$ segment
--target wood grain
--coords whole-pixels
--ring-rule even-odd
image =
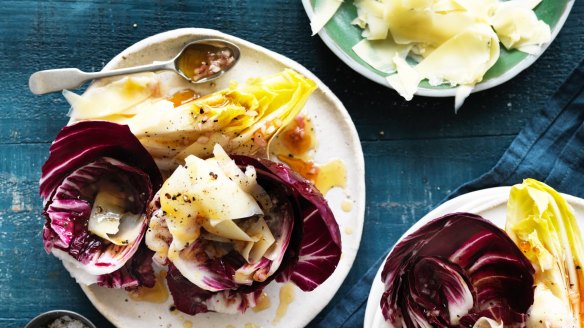
[[[325,82],[345,104],[354,120],[363,143],[366,163],[367,201],[364,237],[354,268],[335,299],[339,298],[366,270],[410,225],[436,205],[454,188],[488,170],[497,160],[528,119],[541,108],[569,73],[584,57],[584,2],[577,1],[563,30],[546,52],[534,65],[506,84],[471,96],[457,115],[453,113],[452,99],[435,99],[419,97],[406,103],[392,91],[365,79],[347,67],[330,52],[318,37],[311,37],[307,19],[299,1],[240,1],[216,0],[212,6],[206,1],[1,1],[0,10],[0,166],[0,327],[21,327],[36,314],[51,309],[62,308],[81,312],[102,327],[109,327],[108,323],[92,306],[58,261],[44,252],[40,236],[43,220],[40,215],[42,208],[37,192],[40,168],[47,156],[49,144],[67,119],[68,106],[60,95],[34,96],[26,89],[29,75],[40,68],[75,67],[96,72],[113,56],[138,40],[156,33],[180,27],[203,27],[216,29],[241,37],[287,56],[303,64]]]

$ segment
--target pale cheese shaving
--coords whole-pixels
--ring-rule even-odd
[[[439,85],[444,83],[448,83],[452,85],[472,85],[481,81],[483,76],[486,72],[496,61],[499,56],[499,45],[496,34],[492,30],[487,24],[477,24],[467,28],[441,45],[416,66],[414,67],[423,77],[427,79],[431,85]]]
[[[357,7],[358,17],[353,22],[353,24],[357,25],[364,29],[362,36],[369,40],[380,40],[388,38],[389,24],[384,16],[384,4],[374,0],[358,0],[353,3]]]
[[[147,73],[136,75],[128,76],[103,86],[90,88],[82,96],[66,90],[63,91],[63,95],[71,106],[70,116],[74,120],[99,119],[113,115],[132,115],[136,113],[136,106],[147,100],[149,98],[158,94],[159,90],[159,82],[154,73]]]
[[[499,8],[517,7],[521,7],[533,10],[535,8],[540,4],[542,0],[510,0],[506,1],[503,1],[499,2]],[[490,0],[493,1],[497,1],[495,0]]]
[[[505,6],[498,9],[491,20],[492,25],[496,32],[502,44],[508,49],[518,49],[521,51],[532,54],[536,54],[541,51],[541,45],[547,42],[551,39],[551,31],[549,26],[544,22],[538,19],[534,12],[528,8],[520,6]]]
[[[526,328],[553,328],[558,327],[572,328],[578,326],[569,310],[570,306],[557,297],[544,283],[537,283],[534,292],[534,301],[527,312],[527,317]]]
[[[455,97],[455,104],[454,109],[456,114],[460,108],[463,104],[465,99],[469,96],[474,88],[474,85],[461,85],[457,87]]]
[[[126,207],[125,194],[111,182],[101,182],[98,191],[94,201],[87,228],[92,233],[117,245],[126,245],[133,244],[138,238],[143,229],[143,223],[145,219],[143,215],[126,212],[125,207]]]
[[[379,71],[386,73],[391,73],[396,71],[396,66],[393,59],[395,55],[405,59],[412,47],[408,45],[397,45],[391,37],[386,39],[373,41],[371,40],[363,39],[353,47],[353,51],[368,64]]]
[[[463,101],[499,58],[499,41],[508,49],[517,49],[526,53],[535,54],[541,52],[541,46],[551,40],[550,28],[546,23],[538,19],[533,10],[542,0],[481,0],[358,0],[354,2],[357,10],[357,17],[351,23],[363,29],[362,35],[364,39],[352,47],[355,54],[372,67],[384,73],[392,73],[397,67],[397,73],[386,78],[391,87],[397,90],[406,100],[410,100],[416,92],[420,81],[426,79],[431,85],[448,84],[452,86],[462,86],[457,90],[456,107],[460,107]]]
[[[185,161],[185,166],[179,166],[171,176],[165,182],[160,191],[160,201],[162,210],[173,219],[166,221],[173,238],[171,249],[179,251],[198,238],[201,225],[208,231],[222,237],[238,240],[251,241],[252,239],[231,220],[263,214],[255,199],[241,188],[238,183],[231,180],[223,171],[214,158],[203,160],[193,156],[188,156]],[[204,220],[197,220],[198,216]]]
[[[480,317],[475,323],[473,327],[474,328],[502,328],[504,327],[503,322],[498,322],[489,318],[485,317]]]
[[[401,58],[397,53],[394,57],[394,62],[397,69],[397,73],[392,75],[387,76],[386,79],[391,87],[396,90],[399,94],[407,100],[411,100],[417,89],[418,85],[423,78],[421,74],[413,67],[408,64],[405,59]]]
[[[435,12],[424,2],[412,4],[405,1],[388,1],[385,10],[385,18],[389,23],[390,32],[394,40],[398,44],[405,44],[420,43],[437,47],[459,33],[470,25],[481,22],[481,19],[471,13],[463,11],[452,11],[447,14],[443,14]]]
[[[320,0],[315,3],[313,18],[311,20],[311,28],[313,35],[317,34],[326,24],[334,15],[343,2],[342,0]]]
[[[186,157],[184,166],[179,166],[163,185],[160,192],[161,217],[153,216],[150,228],[156,233],[147,233],[146,241],[149,247],[157,252],[157,261],[162,262],[167,258],[175,263],[179,270],[187,268],[188,257],[194,256],[188,245],[192,245],[200,238],[223,242],[233,243],[233,249],[240,253],[247,262],[254,263],[260,260],[265,255],[275,242],[275,238],[263,217],[264,214],[258,202],[267,210],[272,206],[270,198],[262,187],[257,184],[255,170],[251,165],[243,172],[219,145],[215,145],[213,152],[216,156],[205,160],[192,156]],[[154,235],[172,236],[170,245]],[[188,275],[188,279],[196,285],[199,281],[199,277]],[[164,218],[164,223],[159,219]]]

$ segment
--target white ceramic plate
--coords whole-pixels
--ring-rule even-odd
[[[342,257],[336,271],[326,282],[310,293],[305,293],[295,287],[295,301],[290,304],[286,313],[280,321],[277,327],[304,327],[327,305],[343,282],[353,263],[359,246],[363,225],[365,201],[364,168],[364,159],[357,132],[345,108],[335,95],[315,76],[301,65],[285,57],[241,39],[212,30],[205,29],[188,28],[170,31],[153,36],[139,42],[125,50],[113,59],[105,66],[104,70],[150,63],[157,60],[171,59],[187,42],[197,39],[210,37],[230,40],[241,48],[241,61],[214,85],[199,90],[202,94],[227,87],[230,80],[244,81],[248,78],[272,74],[287,68],[291,68],[312,79],[318,84],[318,88],[309,99],[304,110],[313,120],[319,145],[315,155],[316,162],[323,162],[335,158],[342,159],[347,169],[347,186],[345,190],[337,188],[330,191],[326,197],[340,226],[342,241]],[[171,297],[163,304],[132,301],[125,291],[103,288],[95,286],[82,286],[83,290],[94,305],[105,317],[118,327],[191,327],[226,327],[230,325],[241,328],[246,324],[253,324],[259,327],[271,327],[279,302],[279,283],[273,282],[265,290],[269,296],[272,305],[268,309],[256,313],[250,310],[242,315],[229,315],[213,313],[200,314],[193,316],[169,311],[172,301]],[[341,204],[348,196],[353,204],[351,212],[344,212],[341,208]],[[349,235],[346,231],[353,231]]]
[[[387,82],[384,74],[374,69],[357,58],[350,48],[362,38],[347,37],[346,33],[356,34],[349,25],[357,15],[341,8],[342,13],[337,12],[337,19],[333,18],[318,34],[331,51],[346,64],[358,73],[379,84],[391,88]],[[545,9],[540,18],[551,21],[551,39],[549,43],[543,45],[539,53],[535,55],[527,55],[518,62],[506,59],[500,61],[500,67],[492,68],[497,70],[493,77],[488,77],[488,72],[484,80],[476,85],[472,93],[488,89],[506,82],[514,77],[534,63],[553,41],[563,26],[574,4],[574,0],[561,0],[563,6],[562,10],[556,10],[552,13]],[[421,86],[416,90],[416,95],[432,97],[452,97],[456,95],[457,88],[443,86],[436,87]],[[308,17],[312,20],[313,14],[312,3],[316,0],[301,0]],[[342,6],[353,6],[353,1],[346,1]],[[559,0],[543,0],[547,2],[553,2]]]
[[[504,228],[506,217],[506,208],[510,190],[510,187],[498,187],[477,191],[462,195],[447,202],[441,205],[426,215],[409,229],[397,242],[401,241],[405,236],[410,234],[431,220],[453,212],[464,212],[475,213],[492,222],[499,227]],[[368,299],[365,315],[364,323],[364,327],[369,328],[375,328],[388,327],[388,325],[384,320],[380,306],[380,302],[384,289],[384,285],[381,280],[382,264],[377,273],[372,285]],[[573,196],[562,195],[574,209],[580,226],[584,225],[584,200]]]

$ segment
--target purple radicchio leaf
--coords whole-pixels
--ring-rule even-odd
[[[229,290],[225,290],[218,292],[211,292],[198,287],[185,278],[172,264],[170,264],[167,279],[168,288],[173,298],[176,308],[182,312],[192,315],[200,313],[211,312],[216,312],[233,314],[238,313],[244,313],[247,309],[256,305],[256,302],[263,290],[263,286],[257,288],[253,291],[247,292],[248,293]]]
[[[111,288],[123,288],[130,289],[141,286],[150,288],[154,287],[156,280],[154,272],[152,269],[152,259],[154,252],[150,251],[143,243],[129,261],[127,261],[123,267],[109,274],[101,275],[97,277],[97,283],[99,286]]]
[[[63,128],[59,133],[50,148],[50,153],[49,157],[42,167],[42,176],[40,180],[40,194],[46,203],[54,191],[71,172],[84,165],[88,164],[101,157],[109,157],[141,170],[145,172],[149,177],[154,190],[158,190],[162,184],[162,177],[153,159],[139,141],[130,131],[128,126],[104,121],[83,121]]]
[[[268,174],[277,178],[281,184],[289,187],[290,198],[294,200],[296,206],[295,227],[299,232],[291,237],[292,241],[299,240],[299,250],[292,249],[294,257],[292,263],[288,263],[276,280],[281,281],[292,280],[302,291],[311,291],[324,282],[334,271],[340,259],[341,251],[341,240],[339,228],[332,212],[323,196],[311,183],[294,172],[285,165],[267,160],[241,156],[233,156],[239,166],[251,165],[255,167],[259,177],[263,174]]]
[[[113,123],[98,121],[94,122],[82,122],[63,128],[51,146],[49,158],[43,166],[40,184],[40,193],[44,200],[45,208],[43,213],[46,219],[43,231],[44,248],[61,259],[74,277],[80,282],[93,283],[101,279],[104,286],[120,286],[129,284],[128,279],[120,279],[128,276],[127,272],[116,272],[116,270],[129,270],[123,267],[138,249],[148,224],[145,209],[153,194],[153,188],[159,188],[162,182],[161,176],[152,158],[127,127]],[[121,186],[129,201],[126,210],[139,216],[138,226],[140,230],[135,240],[127,240],[124,244],[116,245],[90,232],[87,226],[97,192],[97,185],[103,178]],[[120,278],[106,282],[105,276],[114,273]],[[140,272],[150,274],[143,267]]]
[[[531,264],[509,237],[499,228],[477,215],[466,213],[454,213],[431,221],[406,237],[395,246],[385,263],[382,274],[385,289],[380,303],[384,317],[391,324],[399,328],[403,324],[407,327],[456,327],[460,326],[472,327],[479,318],[486,317],[508,325],[524,325],[526,318],[526,312],[533,302],[533,278],[534,270]]]

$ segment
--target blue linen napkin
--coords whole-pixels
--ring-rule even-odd
[[[542,181],[561,192],[584,198],[584,60],[546,104],[544,109],[530,121],[526,127],[520,132],[494,168],[478,178],[463,185],[450,194],[445,200],[476,190],[492,187],[516,184],[529,177]],[[347,294],[318,321],[310,323],[315,327],[362,327],[367,300],[371,285],[379,268],[385,259],[385,254],[367,272]]]

